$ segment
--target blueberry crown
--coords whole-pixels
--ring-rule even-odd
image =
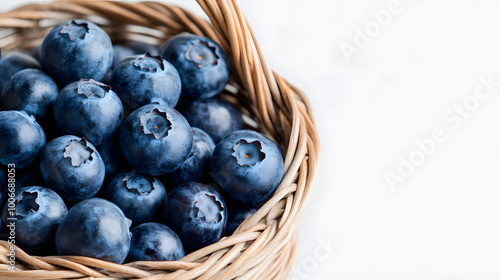
[[[161,112],[158,108],[154,108],[154,109],[140,116],[140,125],[141,129],[144,134],[149,134],[153,135],[157,139],[159,139],[168,136],[168,131],[172,129],[172,125],[167,116],[167,112]]]
[[[92,96],[94,96],[102,98],[111,90],[110,86],[94,80],[92,79],[80,79],[80,80],[77,84],[78,89],[76,93],[84,95],[88,98]]]
[[[162,70],[164,70],[164,66],[163,59],[161,56],[151,56],[149,52],[145,52],[144,56],[140,56],[134,61],[133,65],[138,68],[144,71],[153,72],[151,73],[157,72],[159,67]]]
[[[155,189],[154,186],[155,179],[152,177],[147,175],[143,175],[139,174],[134,170],[131,174],[126,176],[123,180],[125,183],[125,185],[128,190],[129,191],[138,195],[148,195]]]
[[[29,215],[30,213],[38,211],[39,208],[39,204],[35,202],[39,194],[36,192],[32,192],[24,191],[17,200],[16,207],[16,216],[25,217]]]
[[[262,162],[265,159],[266,155],[262,150],[262,146],[260,141],[256,141],[250,142],[244,139],[240,139],[233,147],[233,151],[232,155],[237,161],[239,165],[244,166],[255,166],[258,162]]]
[[[201,223],[218,223],[223,219],[222,212],[224,211],[224,207],[221,201],[219,201],[215,195],[211,195],[206,193],[200,193],[198,199],[194,204],[197,209],[196,219]]]
[[[218,65],[218,59],[221,57],[217,55],[216,51],[216,47],[211,46],[206,42],[200,41],[196,43],[191,43],[185,53],[185,58],[189,61],[193,62],[193,63],[200,68],[210,65]]]
[[[89,144],[85,138],[81,138],[80,140],[72,139],[69,144],[65,147],[63,156],[70,159],[72,166],[78,167],[88,161],[92,161],[93,159],[92,155],[94,152],[94,150],[86,144]]]
[[[88,24],[84,22],[79,23],[74,20],[72,20],[67,24],[60,30],[60,34],[67,34],[69,40],[71,41],[75,41],[80,39],[84,39],[87,32],[88,33],[89,31]]]

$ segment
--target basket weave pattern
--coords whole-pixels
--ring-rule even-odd
[[[157,262],[137,262],[120,265],[86,257],[72,256],[50,256],[44,257],[30,256],[17,247],[16,272],[9,272],[7,254],[11,245],[5,241],[0,241],[0,279],[160,279],[285,279],[291,270],[295,254],[297,236],[295,227],[314,179],[319,157],[319,140],[312,117],[310,106],[304,94],[277,74],[267,66],[252,31],[239,7],[231,0],[197,0],[211,21],[198,18],[184,9],[155,2],[143,2],[135,4],[118,2],[71,0],[28,5],[0,15],[0,45],[3,51],[14,49],[31,49],[41,43],[45,35],[56,24],[72,18],[87,18],[97,23],[107,31],[114,43],[130,40],[140,40],[160,45],[170,37],[184,31],[208,37],[219,43],[230,58],[232,75],[230,81],[231,89],[223,94],[225,98],[238,105],[242,112],[256,122],[258,130],[278,142],[285,154],[283,180],[271,199],[262,206],[259,211],[242,223],[232,236],[223,238],[218,242],[187,255],[181,261]]]

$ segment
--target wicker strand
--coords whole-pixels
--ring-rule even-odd
[[[232,70],[230,87],[223,97],[238,106],[258,130],[279,143],[285,153],[284,164],[284,177],[273,196],[253,215],[244,221],[231,236],[222,238],[219,242],[196,251],[175,262],[137,262],[120,265],[86,257],[68,256],[35,257],[29,255],[17,247],[16,272],[10,272],[7,255],[12,245],[0,240],[0,279],[182,279],[285,279],[291,270],[295,256],[297,236],[295,228],[313,183],[319,159],[319,138],[315,127],[310,105],[304,93],[274,72],[267,64],[254,34],[243,13],[234,0],[197,0],[211,21],[206,21],[181,8],[151,1],[132,4],[113,1],[66,0],[43,4],[30,4],[0,15],[0,46],[5,53],[16,49],[29,50],[39,45],[50,29],[57,24],[72,18],[86,18],[94,21],[106,30],[115,43],[132,40],[143,40],[160,46],[170,37],[183,31],[209,37],[220,44],[230,59]]]

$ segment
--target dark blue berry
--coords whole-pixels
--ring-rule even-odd
[[[67,213],[67,208],[60,196],[52,190],[38,186],[30,186],[19,189],[14,199],[14,210],[10,210],[9,205],[5,206],[2,213],[2,221],[6,226],[14,221],[16,230],[15,244],[19,246],[25,251],[31,254],[46,254],[51,251],[55,245],[54,240],[57,228]]]
[[[132,230],[131,244],[129,253],[125,262],[144,261],[176,261],[184,257],[184,250],[181,241],[176,233],[166,226],[162,224],[151,222],[140,225]]]
[[[46,74],[40,70],[36,69],[24,69],[13,75],[6,83],[0,95],[0,102],[2,110],[23,110],[30,115],[34,115],[39,122],[46,123],[48,115],[52,115],[52,106],[59,93],[59,90],[55,82]]]
[[[166,192],[164,187],[161,182],[152,176],[139,174],[138,172],[132,171],[128,171],[116,175],[112,180],[107,189],[107,199],[115,203],[124,213],[127,218],[131,219],[134,225],[139,225],[152,220],[156,212],[161,206],[166,196]]]
[[[64,85],[83,79],[87,79],[102,80],[112,65],[113,59],[113,52],[111,40],[105,31],[90,21],[80,20],[70,20],[59,25],[52,29],[43,41],[41,48],[41,64],[44,70],[48,73],[56,80]]]
[[[216,242],[222,237],[227,220],[227,211],[225,203],[223,199],[218,192],[209,185],[193,182],[189,182],[175,188],[169,193],[165,201],[163,216],[169,227],[178,233],[185,247],[195,250],[207,246]]]
[[[182,95],[188,99],[208,98],[212,97],[222,92],[230,77],[230,65],[227,57],[219,45],[209,38],[197,36],[193,34],[183,33],[172,37],[166,43],[162,50],[162,56],[168,61],[174,65],[178,71],[182,82]]]
[[[281,181],[283,174],[283,159],[281,150],[277,144],[257,132],[248,130],[241,130],[228,135],[218,143],[211,160],[212,176],[218,185],[234,199],[244,203],[255,203],[266,199],[273,193]]]
[[[128,253],[130,246],[130,234],[129,230],[130,222],[124,215],[118,206],[104,199],[98,198],[90,198],[77,204],[70,209],[64,220],[60,224],[56,234],[56,244],[57,250],[60,255],[74,255],[91,257],[120,264],[124,261]]]
[[[132,110],[151,103],[156,103],[168,106],[174,108],[179,99],[181,91],[181,84],[178,72],[170,63],[158,56],[152,56],[147,53],[145,54],[125,58],[118,64],[111,77],[110,83],[112,87],[120,97],[125,105]]]
[[[16,168],[25,168],[31,165],[37,158],[46,143],[45,133],[44,132],[33,116],[30,116],[23,111],[2,111],[0,114],[0,163],[5,165],[14,164]]]
[[[54,104],[54,115],[58,126],[63,134],[69,134],[84,137],[93,144],[98,145],[106,141],[111,139],[119,128],[124,118],[124,111],[123,106],[118,96],[113,92],[109,86],[91,79],[89,80],[83,79],[79,81],[71,83],[61,90]]]
[[[97,193],[103,184],[105,173],[105,169],[104,164],[98,152],[94,146],[83,138],[71,135],[65,135],[52,140],[47,144],[42,153],[40,165],[41,173],[48,187],[54,190],[65,200],[76,202],[92,197]]]
[[[192,148],[193,142],[193,134],[189,124],[182,115],[175,110],[165,105],[155,104],[151,104],[139,108],[130,114],[124,122],[120,132],[120,147],[123,154],[128,161],[135,169],[144,174],[149,174],[155,176],[169,173],[178,168],[187,158]]]

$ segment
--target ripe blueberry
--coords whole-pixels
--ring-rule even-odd
[[[66,135],[54,139],[47,144],[42,153],[40,167],[42,176],[48,187],[57,192],[63,199],[76,202],[89,198],[96,194],[102,186],[105,174],[105,169],[104,164],[98,152],[94,146],[84,138],[71,135]]]
[[[219,186],[231,196],[231,198],[244,203],[255,203],[270,197],[281,181],[283,174],[283,159],[281,150],[278,145],[258,132],[247,130],[240,130],[228,135],[218,143],[211,160],[212,176]]]
[[[169,173],[178,168],[187,158],[192,148],[193,142],[193,134],[189,124],[182,115],[175,110],[165,105],[155,104],[151,104],[139,108],[130,114],[124,122],[120,132],[120,147],[123,154],[127,160],[135,169],[144,174],[149,174],[155,176]]]
[[[118,96],[113,92],[109,86],[91,79],[90,80],[82,79],[80,81],[71,83],[62,89],[57,98],[54,104],[54,115],[58,126],[63,133],[84,137],[93,144],[98,145],[106,141],[111,139],[119,128],[124,118],[124,112],[122,104]]]
[[[165,201],[163,212],[163,217],[166,221],[168,226],[178,233],[185,247],[195,250],[219,241],[222,236],[227,220],[227,211],[225,203],[223,199],[218,192],[209,185],[193,182],[189,182],[173,189],[168,195]]]
[[[162,56],[168,61],[174,65],[178,71],[182,82],[182,96],[192,100],[200,98],[210,98],[220,93],[228,82],[230,75],[230,64],[226,55],[217,43],[207,37],[202,37],[187,33],[183,33],[174,36],[167,41],[162,50]]]
[[[60,83],[66,85],[72,82],[82,79],[87,79],[102,80],[112,65],[113,59],[113,52],[111,40],[105,31],[90,21],[78,19],[80,20],[69,20],[53,28],[45,38],[41,47],[41,64],[44,70]]]

